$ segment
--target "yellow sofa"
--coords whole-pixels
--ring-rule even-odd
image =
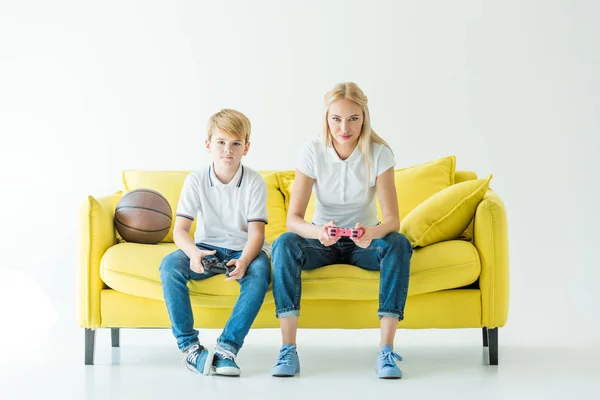
[[[411,275],[404,321],[400,321],[399,328],[417,329],[430,328],[482,328],[484,346],[489,347],[489,363],[495,365],[498,361],[498,328],[504,326],[508,314],[509,280],[507,225],[504,205],[498,195],[489,190],[477,206],[474,219],[462,237],[415,249],[411,264]],[[163,298],[158,268],[162,258],[176,249],[172,239],[172,229],[162,243],[150,245],[123,242],[113,224],[114,210],[123,192],[99,198],[88,196],[80,210],[79,251],[79,325],[85,328],[85,364],[93,364],[95,332],[99,328],[111,328],[112,346],[119,347],[119,328],[170,328],[170,323]],[[347,265],[334,265],[302,273],[303,289],[300,328],[378,328],[377,312],[380,274]],[[228,318],[239,293],[238,282],[226,282],[219,276],[189,283],[196,328],[222,328]],[[272,242],[285,230],[286,208],[293,171],[266,171],[261,173],[267,183],[269,222],[266,228],[267,239]],[[124,192],[145,186],[160,191],[169,201],[174,211],[187,171],[124,171],[123,176]],[[270,289],[252,328],[278,328],[273,296]],[[474,179],[476,175],[471,172],[453,170],[452,184]],[[312,200],[306,218],[311,219]]]

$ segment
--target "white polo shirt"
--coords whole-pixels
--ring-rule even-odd
[[[204,169],[190,173],[186,178],[178,203],[176,215],[193,221],[198,218],[194,238],[196,242],[238,251],[243,250],[248,240],[248,223],[255,221],[262,221],[268,224],[268,218],[266,205],[267,199],[267,191],[264,179],[255,171],[241,164],[233,179],[228,184],[224,184],[216,177],[212,164]],[[265,240],[262,250],[270,256],[271,252],[271,244]]]
[[[359,222],[366,226],[374,226],[379,223],[376,205],[376,177],[396,165],[391,148],[378,143],[371,143],[371,168],[370,179],[367,187],[367,168],[364,157],[357,145],[350,157],[345,160],[341,160],[332,146],[327,147],[319,137],[306,143],[299,156],[297,168],[306,175],[315,180],[313,187],[316,200],[314,217],[312,222],[317,225],[324,225],[334,220],[339,227],[352,228]]]

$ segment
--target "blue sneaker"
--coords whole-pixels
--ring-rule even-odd
[[[396,364],[396,360],[401,361],[402,357],[396,353],[394,353],[392,347],[388,345],[384,345],[380,351],[377,358],[376,367],[376,371],[379,378],[386,379],[397,379],[402,378],[402,372]]]
[[[272,369],[272,376],[279,377],[291,377],[300,372],[300,367],[299,358],[296,350],[296,346],[289,344],[285,344],[281,348],[276,364]]]
[[[235,361],[236,355],[231,352],[221,348],[222,347],[217,346],[212,364],[212,372],[218,375],[233,376],[241,376],[241,371],[239,367]]]
[[[190,371],[198,373],[204,375],[209,375],[214,355],[214,354],[202,346],[198,344],[193,344],[189,349],[185,351],[184,356],[184,364]]]

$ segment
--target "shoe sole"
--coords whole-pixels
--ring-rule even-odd
[[[200,374],[206,376],[210,375],[213,360],[214,356],[214,352],[209,350],[205,348],[208,352],[208,354],[203,370],[205,372],[200,372],[195,368],[189,365],[184,358],[183,362],[187,369],[192,372],[198,374]]]
[[[233,367],[221,367],[219,368],[211,367],[212,373],[217,375],[232,376],[240,376],[242,372],[238,369]]]
[[[388,376],[382,376],[377,373],[377,369],[375,372],[376,372],[379,379],[401,379],[402,377],[402,375],[398,376],[392,376],[394,375]]]
[[[299,369],[294,372],[296,373],[290,374],[280,373],[272,374],[273,377],[293,377],[301,371]]]

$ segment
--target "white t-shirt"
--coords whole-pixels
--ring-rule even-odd
[[[378,143],[371,143],[371,171],[367,190],[367,166],[363,155],[357,145],[350,157],[345,160],[341,160],[332,146],[327,147],[319,137],[307,142],[301,152],[298,160],[297,167],[302,173],[315,180],[313,187],[316,200],[314,217],[312,222],[317,225],[324,225],[334,220],[339,227],[352,228],[359,222],[366,226],[374,226],[379,223],[375,199],[376,187],[376,177],[396,165],[391,148]]]
[[[217,179],[212,164],[201,170],[190,173],[186,178],[178,203],[176,215],[193,221],[198,218],[195,235],[195,242],[238,251],[243,250],[248,240],[248,223],[255,221],[262,221],[268,224],[268,217],[266,205],[267,199],[267,191],[264,179],[255,171],[240,164],[235,176],[228,184],[224,184]],[[271,255],[271,244],[265,240],[262,250]]]

